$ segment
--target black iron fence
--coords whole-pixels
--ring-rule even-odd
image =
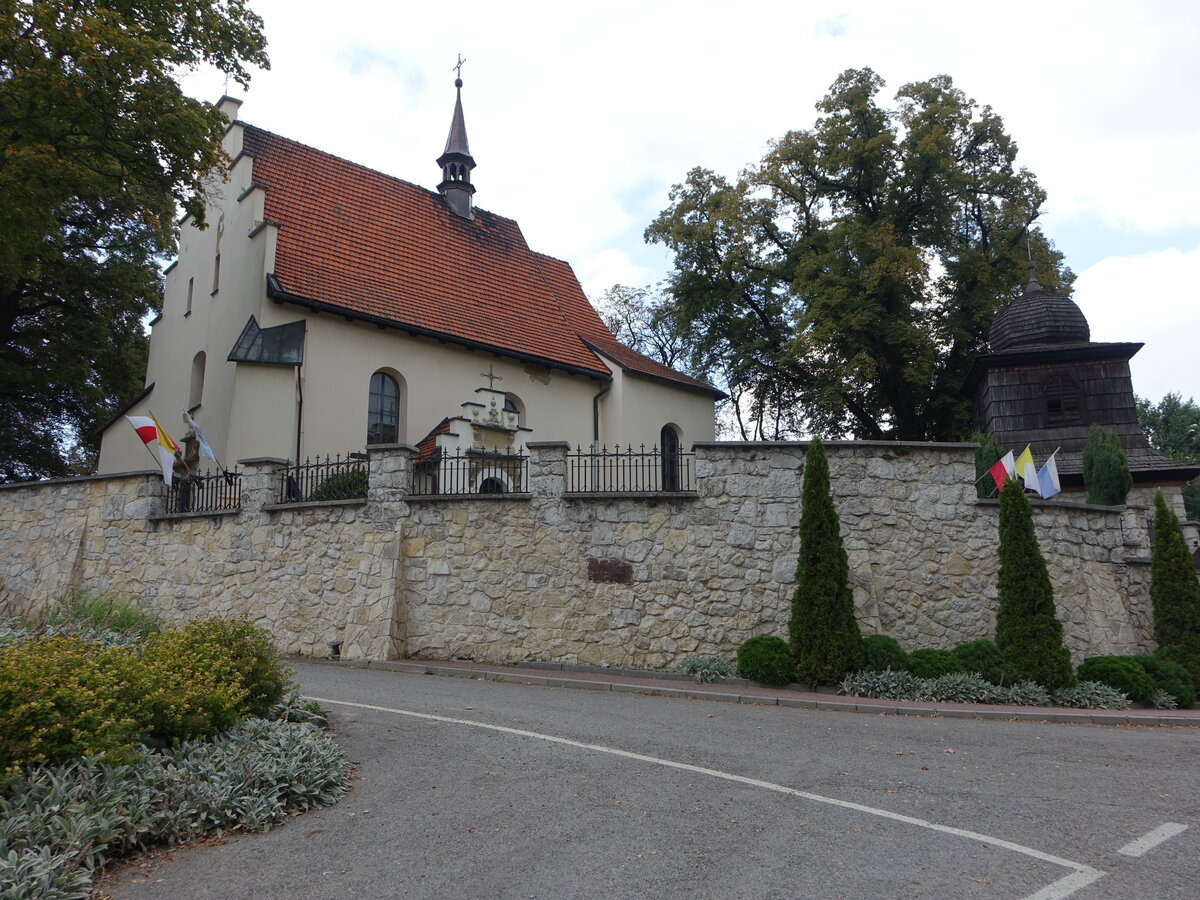
[[[417,496],[502,494],[526,492],[528,488],[528,456],[522,452],[510,449],[503,451],[481,451],[471,450],[450,454],[440,450],[434,452],[429,458],[416,462],[413,474],[412,494]]]
[[[166,503],[166,513],[171,514],[239,509],[241,500],[241,472],[228,471],[215,473],[191,474],[175,478],[167,492]]]
[[[314,461],[307,460],[302,464],[288,466],[284,471],[281,484],[280,503],[293,503],[332,500],[366,499],[369,483],[369,457],[363,453],[350,453],[344,459],[340,454],[333,458],[326,456],[323,462],[319,457]]]
[[[689,492],[694,491],[694,453],[677,452],[664,452],[657,447],[647,450],[643,444],[638,449],[628,446],[623,450],[618,444],[611,450],[604,446],[584,450],[578,447],[575,451],[567,454],[568,468],[567,493],[590,493],[594,492],[633,493]]]

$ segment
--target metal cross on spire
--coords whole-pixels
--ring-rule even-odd
[[[503,380],[501,376],[494,374],[494,365],[489,365],[489,371],[486,373],[479,373],[481,378],[487,378],[489,381],[489,388],[494,390],[494,381],[499,380]]]
[[[456,72],[456,77],[460,79],[461,77],[461,67],[467,61],[459,53],[457,56],[457,64],[453,67]]]

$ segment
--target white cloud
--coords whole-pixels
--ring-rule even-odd
[[[1172,392],[1200,400],[1200,362],[1197,358],[1197,338],[1200,334],[1200,307],[1196,286],[1200,284],[1200,245],[1186,252],[1174,248],[1133,256],[1107,258],[1081,272],[1075,284],[1074,298],[1088,319],[1093,342],[1142,342],[1146,345],[1130,362],[1135,393],[1155,401]]]

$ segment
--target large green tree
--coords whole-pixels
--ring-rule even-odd
[[[1192,397],[1185,402],[1179,393],[1169,393],[1156,404],[1145,398],[1137,398],[1137,412],[1140,425],[1151,445],[1165,455],[1181,462],[1200,463],[1200,407]],[[1200,521],[1200,476],[1184,486],[1183,491],[1186,514],[1190,520]]]
[[[962,389],[971,361],[984,347],[987,330],[1000,303],[1017,295],[1026,281],[1027,238],[1043,285],[1067,291],[1072,277],[1058,254],[1032,226],[1046,196],[1031,173],[1016,166],[1017,147],[992,109],[978,105],[943,76],[901,87],[895,108],[882,107],[876,99],[885,82],[870,69],[844,71],[818,106],[819,116],[812,130],[792,131],[773,143],[764,159],[733,181],[699,167],[670,192],[671,205],[647,228],[646,237],[673,250],[676,264],[670,281],[674,314],[693,339],[696,360],[721,361],[758,404],[803,410],[804,427],[821,435],[908,439],[963,439],[971,433],[970,401]]]
[[[97,425],[140,389],[147,348],[141,320],[160,305],[160,261],[175,248],[177,211],[189,213],[197,226],[204,226],[204,200],[214,171],[222,161],[220,142],[226,123],[214,106],[185,96],[177,81],[180,73],[208,63],[246,86],[249,66],[267,67],[261,19],[239,0],[0,0],[0,481],[65,474],[81,450],[95,450]]]

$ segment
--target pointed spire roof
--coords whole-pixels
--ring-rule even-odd
[[[456,100],[450,129],[443,154],[443,156],[453,153],[470,158],[470,154],[461,98],[461,88],[463,83],[460,77],[455,79],[456,94]]]
[[[437,159],[437,163],[442,169],[442,180],[437,189],[454,215],[471,220],[474,218],[472,196],[476,190],[470,179],[470,172],[477,165],[469,151],[461,98],[462,77],[455,77],[456,102],[444,153]],[[460,56],[457,67],[460,75],[463,61]]]

